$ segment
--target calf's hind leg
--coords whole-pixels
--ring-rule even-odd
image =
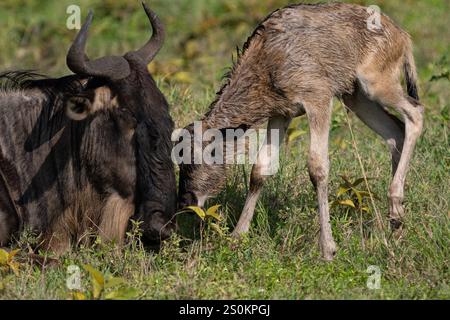
[[[352,95],[347,95],[343,96],[343,103],[364,123],[387,142],[391,153],[392,161],[392,176],[396,173],[400,159],[404,141],[404,124],[395,116],[389,113],[378,103],[369,99],[361,89],[357,89]]]
[[[391,184],[389,190],[389,210],[391,226],[394,230],[401,227],[404,214],[403,199],[404,201],[404,189],[406,176],[416,143],[421,134],[423,127],[423,117],[424,107],[417,101],[410,97],[406,97],[398,77],[393,76],[389,74],[385,75],[380,73],[369,73],[364,75],[364,81],[366,85],[365,92],[371,100],[378,102],[386,108],[390,106],[402,115],[405,126],[405,136],[400,159]]]

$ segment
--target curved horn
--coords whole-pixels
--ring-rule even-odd
[[[128,62],[122,57],[114,56],[110,56],[90,61],[85,52],[86,43],[89,29],[93,19],[93,12],[89,10],[89,14],[87,18],[71,47],[67,55],[67,65],[72,72],[86,76],[92,76],[105,77],[114,80],[119,80],[127,77],[130,73],[130,68]]]
[[[148,64],[152,61],[157,54],[161,48],[164,42],[165,38],[165,31],[164,26],[161,21],[158,17],[153,11],[149,9],[145,2],[141,2],[150,21],[153,31],[151,39],[140,49],[136,51],[136,52],[145,63]]]

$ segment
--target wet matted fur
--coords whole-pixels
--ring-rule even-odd
[[[317,193],[321,228],[321,246],[324,258],[331,261],[336,251],[336,246],[332,238],[328,202],[328,175],[329,171],[328,148],[333,97],[338,97],[367,125],[386,140],[391,150],[393,171],[393,180],[389,191],[390,217],[393,228],[399,228],[404,212],[403,202],[405,178],[416,142],[422,132],[424,108],[418,100],[416,69],[412,52],[412,43],[409,35],[384,14],[380,16],[381,28],[369,29],[367,23],[372,13],[365,7],[343,3],[312,4],[301,4],[288,6],[272,13],[259,25],[248,40],[209,110],[202,119],[203,129],[251,128],[268,121],[268,130],[280,129],[280,144],[292,118],[306,114],[310,125],[310,153],[308,161],[309,172]],[[207,198],[216,194],[223,188],[226,177],[226,167],[222,165],[180,165],[179,206],[203,205]],[[262,173],[266,171],[267,160],[261,152],[251,174],[249,194],[240,219],[234,232],[236,236],[248,231],[262,186],[267,177]],[[401,85],[400,75],[404,73],[407,86],[407,95]],[[393,107],[402,117],[403,122],[386,110]],[[262,149],[270,149],[276,141],[267,140]]]

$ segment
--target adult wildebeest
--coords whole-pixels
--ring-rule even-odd
[[[58,79],[30,79],[30,74],[22,72],[3,73],[3,87],[0,93],[0,245],[5,245],[16,234],[26,227],[41,235],[43,246],[57,252],[63,252],[70,244],[89,243],[92,233],[99,235],[105,240],[123,241],[130,217],[141,222],[144,238],[149,241],[156,241],[167,236],[173,228],[172,218],[175,212],[176,200],[176,189],[173,165],[170,155],[172,145],[170,139],[173,126],[166,101],[146,67],[159,51],[164,41],[164,29],[160,19],[143,3],[153,29],[153,35],[146,45],[139,50],[128,53],[122,57],[112,56],[91,60],[84,54],[88,32],[93,16],[91,12],[71,47],[67,57],[68,67],[76,74]]]
[[[381,14],[379,28],[368,28],[372,12],[363,6],[340,3],[312,5],[292,5],[271,14],[259,26],[247,42],[225,84],[202,121],[203,129],[250,128],[269,120],[268,130],[277,129],[280,133],[278,141],[267,140],[263,151],[283,141],[283,136],[292,118],[306,114],[310,125],[310,151],[308,164],[310,176],[318,197],[319,217],[321,227],[320,244],[324,258],[331,261],[337,248],[331,232],[328,198],[328,178],[329,170],[328,147],[333,97],[338,97],[366,124],[388,142],[391,151],[394,177],[389,192],[391,225],[397,229],[400,225],[404,210],[403,206],[405,178],[416,142],[422,132],[424,107],[419,103],[416,84],[416,72],[410,37],[386,16]],[[207,198],[217,193],[225,183],[225,165],[194,164],[180,166],[180,205],[202,205]],[[265,152],[261,152],[252,170],[249,194],[234,234],[238,235],[248,231],[263,184],[267,177],[265,173],[270,165]],[[404,94],[400,78],[403,69],[405,75],[408,95]],[[402,116],[403,122],[386,110],[390,106]]]

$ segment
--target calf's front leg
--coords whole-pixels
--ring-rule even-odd
[[[330,220],[328,197],[329,156],[328,158],[329,142],[329,136],[331,113],[332,107],[330,102],[328,105],[314,106],[306,108],[310,127],[310,147],[308,163],[309,172],[311,180],[315,188],[317,196],[320,226],[320,245],[323,257],[327,261],[333,260],[336,250],[336,245],[333,239]]]
[[[278,159],[279,148],[283,140],[286,132],[291,120],[290,118],[280,117],[274,117],[269,120],[266,137],[264,143],[257,156],[256,164],[253,166],[250,181],[250,190],[243,210],[237,225],[232,234],[234,236],[238,236],[249,231],[250,224],[254,215],[256,204],[262,190],[264,183],[269,176],[275,174],[276,168],[272,167],[277,164],[273,162],[276,157]],[[272,132],[272,130],[278,130],[278,132]]]

